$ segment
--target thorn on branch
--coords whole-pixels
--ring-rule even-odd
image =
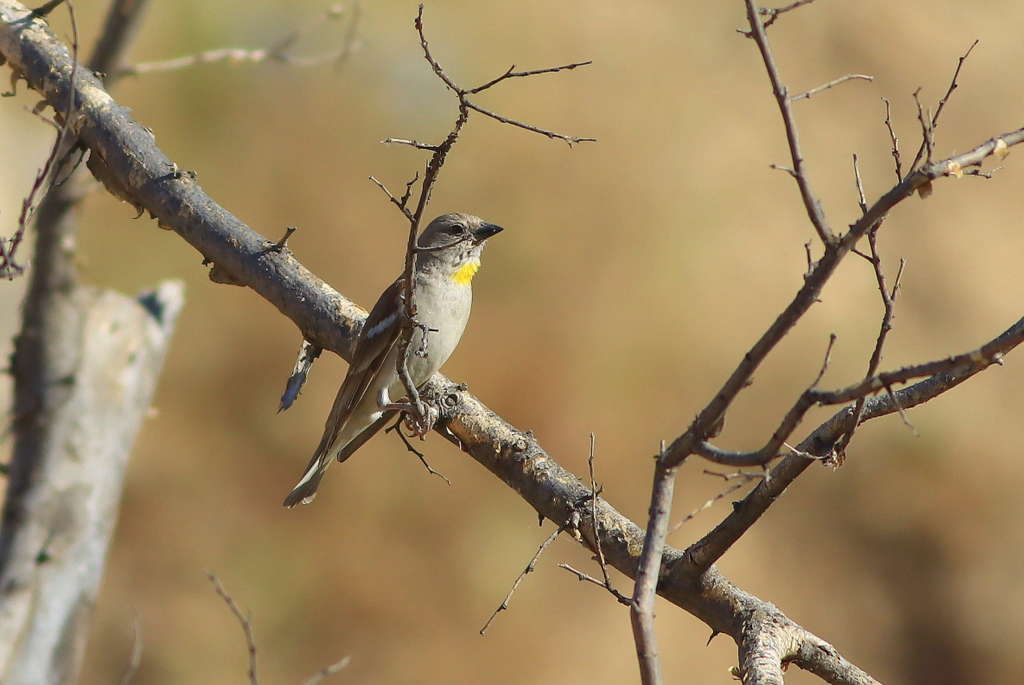
[[[287,243],[290,238],[297,230],[297,227],[286,227],[285,234],[272,246],[266,251],[271,252],[279,252],[286,249]]]
[[[789,167],[774,164],[770,164],[769,167],[770,169],[775,170],[782,171],[788,174],[795,179],[799,179],[799,176],[795,170]]]

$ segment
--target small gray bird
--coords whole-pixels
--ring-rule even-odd
[[[399,338],[401,334],[405,284],[403,275],[385,290],[369,314],[361,331],[350,366],[327,421],[322,439],[303,476],[284,502],[286,507],[310,503],[314,498],[324,473],[334,459],[343,462],[389,421],[398,410],[393,400],[407,394],[398,372]],[[504,229],[471,215],[456,213],[442,216],[432,221],[419,237],[414,272],[415,319],[428,331],[423,347],[423,327],[414,329],[407,366],[414,384],[419,388],[444,364],[460,341],[470,315],[472,298],[471,281],[478,270],[485,241]]]

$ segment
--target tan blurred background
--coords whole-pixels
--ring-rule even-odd
[[[426,28],[437,56],[459,84],[477,85],[515,64],[522,70],[593,59],[588,68],[511,83],[477,98],[483,107],[560,132],[600,139],[572,148],[474,115],[444,169],[428,213],[470,211],[509,229],[489,244],[476,285],[477,308],[462,345],[445,370],[518,427],[532,430],[560,464],[584,475],[589,431],[597,432],[597,470],[610,502],[638,522],[645,516],[653,453],[682,430],[800,285],[811,231],[791,178],[767,165],[789,163],[779,118],[755,46],[734,31],[745,23],[741,1],[705,3],[435,0],[426,7]],[[84,204],[80,251],[82,280],[134,293],[169,277],[187,281],[188,296],[150,419],[137,444],[82,679],[88,685],[118,682],[132,646],[132,610],[140,617],[146,647],[136,685],[245,682],[244,635],[203,574],[210,569],[253,615],[263,683],[299,683],[329,662],[351,654],[352,665],[330,683],[616,683],[637,681],[627,610],[555,565],[594,569],[585,552],[568,538],[555,543],[484,638],[478,632],[550,530],[512,491],[435,435],[424,444],[431,463],[454,484],[429,476],[392,436],[378,437],[328,477],[315,505],[289,511],[279,506],[314,448],[345,367],[336,357],[321,360],[295,408],[274,413],[301,338],[293,325],[251,291],[210,284],[196,251],[100,191]],[[920,438],[893,417],[862,428],[843,469],[812,468],[720,564],[728,578],[779,607],[885,683],[1018,683],[1024,680],[1024,393],[1024,354],[910,415]],[[402,218],[367,177],[373,174],[397,192],[425,160],[423,153],[378,143],[389,136],[438,142],[451,126],[455,104],[421,58],[413,25],[417,2],[362,2],[360,44],[343,69],[215,65],[125,80],[114,95],[154,132],[163,150],[229,210],[271,239],[297,225],[290,245],[304,265],[366,307],[400,270],[404,232]],[[914,89],[932,106],[944,92],[959,55],[980,38],[938,129],[939,155],[962,151],[1024,123],[1024,6],[1016,0],[819,2],[783,18],[770,31],[784,77],[796,93],[850,72],[874,74],[796,105],[812,179],[837,230],[857,216],[851,154],[858,153],[869,199],[885,191],[894,179],[881,97],[889,97],[906,162],[918,146]],[[893,367],[971,349],[1022,316],[1024,165],[1016,151],[994,179],[943,180],[929,200],[910,199],[892,214],[880,238],[890,278],[902,256],[908,264],[884,366]],[[720,444],[736,448],[757,446],[817,370],[830,333],[839,335],[826,384],[843,385],[863,374],[882,309],[867,262],[852,257],[737,403]],[[323,1],[155,1],[133,52],[141,62],[219,47],[266,47],[325,9]],[[677,608],[664,604],[657,624],[668,682],[729,683],[736,647]],[[9,235],[20,201],[49,144],[50,130],[21,109],[35,99],[27,95],[2,102],[2,233]],[[723,487],[694,461],[678,477],[676,519]],[[672,545],[685,546],[728,513],[726,500],[673,535]],[[106,2],[78,0],[83,45],[93,44]],[[314,33],[300,48],[307,55],[331,49],[343,40],[345,21]],[[11,337],[22,280],[1,287],[5,346]],[[67,19],[58,12],[52,25],[66,35]],[[794,671],[791,683],[818,682]]]

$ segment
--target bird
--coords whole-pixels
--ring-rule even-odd
[[[287,508],[312,502],[327,469],[334,460],[343,462],[385,425],[404,405],[393,403],[393,398],[403,398],[407,394],[398,370],[406,286],[404,274],[384,291],[370,312],[360,332],[350,365],[327,420],[322,438],[301,479],[284,501]],[[504,229],[470,214],[452,213],[435,218],[418,237],[413,274],[416,327],[413,331],[406,363],[414,385],[419,389],[447,361],[462,337],[470,315],[472,299],[471,283],[480,266],[480,257],[486,241]]]

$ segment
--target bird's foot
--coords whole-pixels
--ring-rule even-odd
[[[418,415],[415,406],[408,402],[406,397],[397,402],[387,405],[384,410],[395,410],[403,412],[405,427],[410,431],[411,435],[422,439],[426,434],[432,430],[438,419],[440,413],[436,406],[426,403],[422,403],[424,411],[422,416]]]

